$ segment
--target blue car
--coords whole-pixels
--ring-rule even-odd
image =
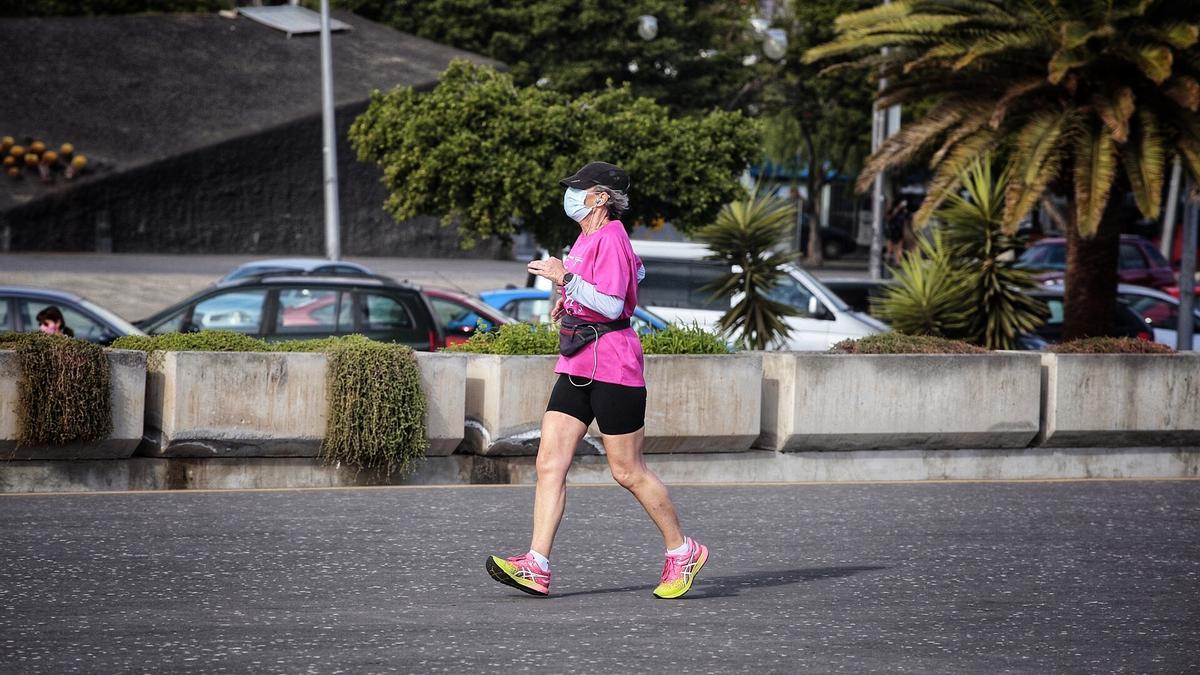
[[[548,291],[527,287],[525,288],[509,288],[483,292],[478,295],[484,302],[521,321],[532,323],[546,322],[550,321],[549,313],[552,307]],[[631,319],[631,325],[639,335],[660,331],[667,327],[667,321],[639,306]]]

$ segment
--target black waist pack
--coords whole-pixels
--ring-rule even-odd
[[[588,322],[570,315],[564,315],[561,320],[559,331],[559,353],[564,356],[572,356],[604,334],[629,328],[631,324],[628,318],[602,323]]]

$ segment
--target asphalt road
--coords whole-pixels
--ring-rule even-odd
[[[1067,482],[673,487],[686,532],[710,545],[713,557],[690,595],[676,602],[651,597],[661,566],[661,541],[634,500],[617,487],[572,488],[556,554],[551,598],[530,597],[489,580],[482,563],[489,552],[517,553],[528,542],[530,487],[410,488],[312,491],[0,496],[0,673],[130,672],[289,673],[385,672],[790,673],[880,672],[995,673],[1198,672],[1200,664],[1200,481],[1124,482]]]

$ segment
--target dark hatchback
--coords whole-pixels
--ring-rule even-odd
[[[150,335],[177,332],[194,332],[202,330],[229,330],[272,341],[360,334],[375,340],[406,344],[414,349],[432,351],[444,345],[445,336],[428,302],[418,289],[381,276],[310,276],[290,273],[265,274],[219,283],[135,324]]]

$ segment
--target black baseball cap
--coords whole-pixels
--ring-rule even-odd
[[[597,185],[603,185],[624,192],[628,191],[630,184],[630,178],[626,171],[612,164],[604,162],[590,162],[573,175],[559,181],[561,186],[584,189]]]

